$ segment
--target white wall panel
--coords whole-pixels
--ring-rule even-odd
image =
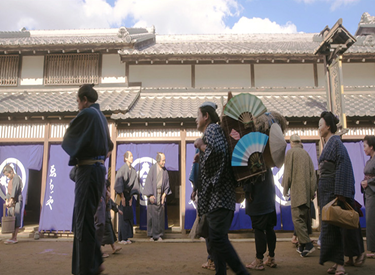
[[[43,85],[43,76],[44,60],[44,56],[23,56],[22,60],[21,79],[20,85]]]
[[[101,83],[125,83],[125,63],[122,63],[118,54],[103,54],[102,57],[102,74]]]
[[[344,86],[364,86],[375,85],[375,63],[344,63],[343,66],[343,70]]]
[[[314,79],[313,64],[254,64],[255,78],[255,86],[258,87],[305,87],[309,86],[310,87],[314,86]]]
[[[129,65],[129,82],[142,82],[142,87],[191,87],[191,65],[167,65]]]
[[[239,65],[229,64],[222,65],[216,64],[210,65],[195,65],[195,73],[196,77],[195,80],[195,84],[197,88],[204,87],[250,87],[251,85],[250,64]]]

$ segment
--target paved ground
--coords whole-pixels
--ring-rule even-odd
[[[122,245],[122,249],[118,254],[112,255],[105,260],[105,274],[150,274],[154,275],[163,274],[214,274],[214,272],[202,269],[201,264],[205,261],[206,251],[204,242],[187,239],[168,239],[161,242],[149,242],[146,238],[138,239],[131,245]],[[5,245],[1,240],[0,245],[0,274],[32,274],[51,274],[55,275],[66,274],[71,274],[71,263],[72,239],[41,239],[36,241],[30,238],[20,238],[19,244],[11,245]],[[328,263],[324,266],[318,265],[319,249],[306,258],[301,258],[288,239],[279,238],[276,250],[276,260],[279,266],[274,269],[267,268],[264,272],[253,270],[252,274],[262,273],[283,275],[300,274],[306,275],[313,274],[327,274],[326,271],[330,265]],[[253,239],[233,239],[232,242],[238,254],[244,263],[251,262],[255,256],[255,247]],[[347,267],[346,271],[350,274],[375,274],[375,259],[368,259],[363,267]],[[106,246],[103,252],[110,252],[110,246]],[[234,274],[231,270],[227,274]]]

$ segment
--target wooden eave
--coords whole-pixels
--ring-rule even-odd
[[[179,64],[200,63],[248,63],[313,63],[322,61],[322,57],[312,54],[241,54],[235,55],[229,54],[227,55],[223,54],[201,55],[203,54],[185,55],[171,55],[163,54],[153,55],[150,54],[146,55],[121,55],[121,61],[126,62],[142,64],[150,64],[150,62],[157,63]]]
[[[25,45],[9,46],[0,46],[0,55],[9,54],[37,54],[60,53],[58,54],[65,53],[78,53],[76,52],[83,53],[95,52],[108,53],[118,53],[119,49],[129,48],[133,48],[134,45],[126,46],[122,43],[115,43],[111,44],[93,44],[87,45],[89,44],[65,45],[31,45],[23,46]]]

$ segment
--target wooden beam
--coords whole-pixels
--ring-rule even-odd
[[[250,72],[251,76],[250,74],[251,80],[251,87],[255,87],[255,70],[254,66],[255,67],[253,63],[251,63],[250,66]]]
[[[109,179],[111,183],[110,187],[111,197],[114,201],[115,199],[115,192],[114,188],[115,182],[116,172],[116,168],[117,148],[117,128],[115,123],[113,123],[111,127],[111,139],[113,143],[114,146],[111,155],[111,168],[110,166],[111,172],[111,178]],[[113,227],[116,232],[117,226],[117,215],[115,215],[114,211],[111,211],[112,223]]]
[[[185,210],[186,210],[185,206],[186,200],[185,202],[186,184],[186,129],[184,129],[180,131],[181,141],[181,153],[180,157],[181,163],[181,174],[180,197],[180,225],[181,231],[184,235],[186,233],[185,226]]]
[[[314,86],[317,87],[319,86],[318,80],[318,76],[317,63],[313,63],[313,67],[314,79]]]
[[[49,142],[50,130],[51,126],[48,122],[45,127],[44,140],[43,147],[43,153],[42,172],[41,192],[40,201],[40,211],[42,211],[44,201],[46,185],[47,181],[48,171],[48,166],[49,146]]]
[[[125,84],[128,88],[129,86],[129,62],[125,62]]]
[[[195,88],[196,83],[195,82],[195,66],[193,63],[191,66],[191,87],[194,88]]]

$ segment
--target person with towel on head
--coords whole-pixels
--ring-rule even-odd
[[[289,197],[288,193],[290,189],[292,219],[299,244],[298,251],[302,257],[305,257],[313,252],[315,249],[309,236],[309,228],[311,228],[311,218],[310,211],[311,201],[314,197],[317,188],[315,171],[314,168],[313,163],[309,155],[303,148],[300,137],[296,134],[293,134],[290,138],[291,149],[287,151],[285,162],[282,185],[284,189],[283,193],[284,197]]]

